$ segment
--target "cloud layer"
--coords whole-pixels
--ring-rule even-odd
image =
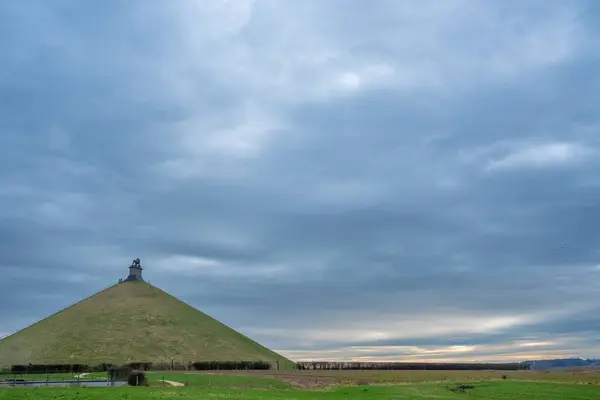
[[[149,281],[293,359],[432,360],[514,360],[566,356],[599,357],[600,237],[596,222],[600,217],[599,139],[600,69],[600,9],[594,1],[480,1],[433,1],[423,5],[406,1],[289,1],[265,0],[148,2],[140,0],[91,4],[37,1],[0,3],[0,193],[0,303],[9,304],[0,315],[0,336],[9,334],[124,277],[130,259],[141,257]]]

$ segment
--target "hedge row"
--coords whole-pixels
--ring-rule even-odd
[[[276,363],[272,363],[261,361],[204,361],[198,362],[181,363],[179,362],[163,363],[139,362],[128,363],[124,365],[134,369],[148,371],[171,370],[177,370],[181,371],[186,370],[267,370],[276,367]],[[11,366],[10,372],[14,374],[41,373],[75,373],[108,371],[112,367],[123,367],[123,365],[117,365],[106,363],[93,365],[81,364],[38,364],[16,365]]]
[[[529,365],[525,363],[416,363],[394,362],[383,362],[379,363],[375,362],[300,362],[296,364],[300,370],[331,370],[335,369],[340,370],[520,370],[529,369]]]
[[[31,373],[74,373],[107,371],[113,368],[128,367],[135,370],[152,371],[163,371],[167,370],[184,371],[229,370],[266,370],[279,368],[277,364],[261,361],[204,361],[183,363],[174,361],[169,363],[134,362],[124,365],[116,365],[105,363],[93,365],[79,364],[44,364],[12,365],[10,373],[22,374]],[[391,362],[380,363],[372,362],[300,362],[295,364],[295,369],[308,370],[434,370],[520,370],[529,369],[530,365],[526,363],[486,363],[413,363]]]

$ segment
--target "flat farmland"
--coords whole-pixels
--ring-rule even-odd
[[[152,400],[175,398],[182,400],[203,399],[237,399],[241,400],[270,399],[302,400],[383,399],[432,399],[529,400],[600,400],[600,371],[564,371],[542,372],[520,371],[368,371],[320,370],[316,371],[245,371],[178,372],[170,371],[148,373],[149,387],[46,387],[36,388],[10,387],[0,388],[0,400],[48,400],[52,399],[71,400],[96,400],[116,398],[124,398],[130,400]]]
[[[420,399],[462,399],[499,400],[597,400],[600,396],[600,388],[595,385],[585,385],[544,382],[502,381],[481,381],[467,385],[455,382],[435,383],[417,383],[398,385],[369,386],[369,385],[337,387],[328,390],[244,389],[209,388],[193,386],[183,387],[163,387],[85,388],[40,388],[26,389],[20,388],[0,389],[0,400],[30,400],[34,399],[45,400],[55,399],[68,400],[101,400],[108,399],[147,400],[169,399],[176,398],[182,400],[209,399],[219,400],[224,399],[252,400],[263,399],[267,400],[274,399],[298,400],[397,399],[415,400]]]
[[[279,380],[300,388],[326,388],[334,386],[378,384],[384,384],[388,385],[417,383],[442,382],[495,381],[502,380],[505,375],[507,381],[521,381],[566,383],[600,385],[600,370],[545,371],[442,371],[424,370],[396,371],[334,370],[299,371],[213,371],[200,373],[203,375],[246,375]],[[179,376],[201,374],[197,372],[178,373]],[[160,371],[150,375],[161,375]]]

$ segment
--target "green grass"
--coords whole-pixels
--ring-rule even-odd
[[[195,387],[177,388],[173,387],[111,388],[46,388],[24,389],[0,389],[0,400],[29,400],[33,399],[46,400],[54,399],[69,400],[102,400],[110,398],[133,400],[154,400],[172,398],[187,400],[208,398],[217,400],[222,399],[238,399],[242,400],[265,399],[307,400],[378,399],[441,399],[520,400],[597,400],[600,396],[599,386],[586,385],[500,381],[475,383],[472,390],[457,393],[450,390],[458,385],[457,383],[447,384],[409,384],[398,386],[366,386],[344,387],[326,391],[242,390],[213,389]]]
[[[93,364],[100,363],[155,362],[171,362],[172,356],[176,362],[203,361],[275,361],[281,359],[280,367],[285,368],[291,365],[290,361],[152,285],[140,282],[125,282],[113,286],[4,339],[0,340],[0,358],[2,365],[37,363],[42,364],[75,363]]]
[[[311,371],[295,371],[291,372],[281,371],[249,372],[276,378],[311,381],[311,379],[330,383],[352,385],[358,382],[394,384],[451,381],[482,381],[498,380],[505,376],[510,380],[531,381],[595,384],[600,384],[600,370],[558,371],[447,371],[424,370],[390,371],[376,370],[372,371],[334,370],[315,370]]]
[[[290,384],[277,379],[249,375],[217,374],[181,373],[151,373],[153,374],[146,374],[151,384],[160,382],[164,379],[165,380],[184,383],[191,387],[229,388],[251,388],[255,389],[259,388],[266,389],[293,389],[294,387]]]

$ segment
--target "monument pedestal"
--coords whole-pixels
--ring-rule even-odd
[[[143,268],[141,266],[140,260],[138,257],[129,267],[129,273],[128,277],[123,281],[128,282],[135,281],[139,281],[143,282],[144,280],[142,276],[142,272]]]

